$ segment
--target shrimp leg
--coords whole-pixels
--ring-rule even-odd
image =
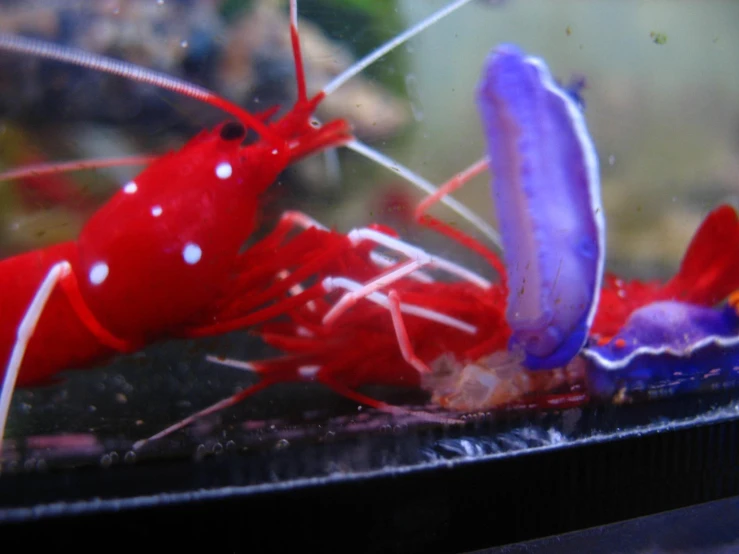
[[[388,295],[390,313],[391,315],[397,340],[401,353],[406,362],[416,369],[421,375],[431,373],[430,369],[416,354],[414,350],[402,316],[400,299],[397,291],[391,290]]]
[[[20,369],[29,343],[53,292],[58,284],[80,320],[100,343],[118,352],[125,353],[137,350],[141,345],[114,336],[96,319],[82,297],[76,277],[69,262],[63,261],[52,266],[34,296],[18,327],[16,339],[7,365],[0,395],[0,455],[2,451],[2,443],[11,401]]]
[[[360,299],[389,284],[409,275],[422,267],[429,266],[444,270],[453,275],[474,284],[483,289],[488,288],[491,283],[478,275],[455,263],[430,254],[419,248],[413,246],[374,230],[364,228],[351,231],[348,236],[354,244],[364,240],[368,240],[401,253],[408,257],[409,261],[403,263],[397,268],[374,280],[358,290],[347,293],[325,316],[323,322],[327,325],[334,323],[340,316]]]

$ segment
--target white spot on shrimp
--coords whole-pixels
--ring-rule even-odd
[[[226,162],[222,162],[217,165],[215,169],[216,176],[221,179],[226,179],[231,177],[233,171],[231,165]]]
[[[129,194],[133,194],[137,192],[138,188],[137,184],[133,181],[127,183],[123,188],[124,193]]]
[[[316,375],[319,371],[321,366],[317,365],[307,365],[299,367],[298,372],[303,379],[310,380],[314,379]]]
[[[182,253],[184,261],[189,265],[193,265],[197,263],[201,258],[202,254],[202,250],[197,244],[191,243],[187,243],[184,248]]]
[[[151,208],[151,212],[152,216],[157,217],[158,217],[162,214],[163,210],[161,206],[157,205]]]
[[[314,335],[315,334],[305,327],[302,326],[298,326],[296,330],[297,335],[303,337],[313,337]]]
[[[107,277],[109,273],[109,268],[107,264],[103,262],[99,262],[93,265],[89,273],[89,279],[92,285],[99,285],[104,282]]]

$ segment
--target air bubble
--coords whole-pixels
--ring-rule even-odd
[[[135,463],[136,459],[136,453],[133,451],[128,451],[124,456],[124,463],[130,464]]]
[[[207,453],[207,450],[204,444],[201,444],[197,446],[194,456],[194,459],[197,461],[204,459]]]
[[[223,453],[224,449],[223,445],[219,442],[213,445],[212,450],[213,454],[214,454],[218,455]]]
[[[288,448],[290,445],[289,441],[285,439],[281,439],[276,442],[275,447],[276,450],[282,450]]]
[[[100,459],[100,463],[101,467],[105,468],[109,468],[112,465],[113,461],[110,455],[107,454],[103,454]]]

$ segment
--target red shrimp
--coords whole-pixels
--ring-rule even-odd
[[[259,196],[290,163],[323,149],[347,144],[353,139],[348,123],[340,119],[319,126],[312,121],[313,112],[325,96],[378,57],[470,0],[457,0],[355,65],[311,98],[307,94],[297,26],[297,4],[290,1],[292,43],[295,61],[298,98],[292,109],[280,119],[271,122],[275,109],[256,116],[202,88],[122,62],[21,37],[0,35],[0,48],[8,51],[41,56],[145,82],[195,98],[227,112],[237,119],[198,134],[179,150],[161,156],[118,192],[86,222],[78,239],[3,260],[0,266],[0,360],[6,360],[0,407],[0,445],[14,386],[32,386],[47,383],[63,370],[88,368],[118,353],[130,353],[162,338],[199,336],[219,332],[219,326],[240,315],[212,309],[237,286],[244,265],[240,249],[253,231]],[[260,140],[244,146],[247,128],[257,132]],[[240,288],[238,293],[251,294],[251,290]]]
[[[637,309],[653,302],[668,300],[680,300],[698,305],[714,306],[739,287],[739,221],[736,210],[731,205],[721,205],[709,213],[699,227],[690,243],[676,275],[667,282],[631,280],[625,281],[612,274],[606,274],[598,308],[591,330],[591,337],[606,342],[619,331],[630,315]]]

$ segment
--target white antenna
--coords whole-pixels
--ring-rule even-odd
[[[354,76],[362,71],[375,61],[409,40],[411,38],[435,23],[471,1],[472,0],[457,0],[434,13],[378,48],[363,58],[323,87],[322,92],[328,95],[333,92]]]

